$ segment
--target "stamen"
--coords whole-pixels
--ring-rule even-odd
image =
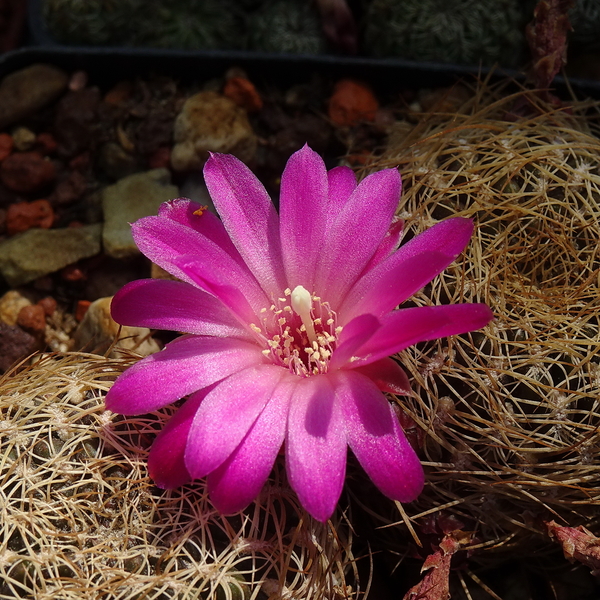
[[[312,306],[312,301],[310,293],[302,286],[298,284],[291,293],[291,305],[294,311],[299,315],[306,330],[307,335],[310,342],[312,344],[316,343],[316,335],[311,314]]]

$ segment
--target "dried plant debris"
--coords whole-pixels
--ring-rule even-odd
[[[425,490],[416,502],[404,507],[397,528],[388,528],[389,542],[404,549],[410,531],[416,540],[431,514],[453,514],[476,536],[479,555],[491,556],[482,550],[525,555],[531,547],[549,543],[543,520],[555,519],[576,526],[583,523],[593,533],[600,531],[598,508],[600,501],[600,401],[600,142],[594,134],[591,116],[598,115],[598,107],[590,103],[576,103],[558,111],[529,92],[511,93],[482,85],[457,112],[423,114],[413,128],[401,123],[376,168],[398,165],[405,184],[399,214],[406,219],[406,228],[411,236],[450,216],[465,216],[476,220],[475,234],[465,253],[414,300],[419,305],[459,302],[485,302],[493,309],[497,319],[480,332],[417,346],[402,353],[399,360],[410,373],[414,396],[397,399],[421,432],[421,451],[427,470]],[[537,109],[536,116],[515,122],[503,119],[520,96]],[[380,523],[398,522],[398,514],[381,508]]]
[[[225,519],[211,507],[203,482],[166,492],[153,486],[146,473],[146,452],[161,423],[172,413],[172,409],[140,417],[123,418],[104,411],[103,395],[117,377],[134,359],[113,360],[82,353],[60,355],[46,355],[33,366],[4,376],[0,383],[0,598],[69,599],[94,598],[163,600],[201,598],[226,600],[290,598],[337,599],[363,597],[356,588],[350,538],[343,524],[318,525],[303,512],[283,478],[283,469],[277,469],[257,502],[242,514]]]

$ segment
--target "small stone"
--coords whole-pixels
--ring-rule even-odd
[[[28,128],[24,127],[18,127],[12,132],[12,136],[14,144],[15,149],[22,152],[32,149],[36,141],[36,134]]]
[[[84,70],[79,70],[72,74],[69,80],[68,86],[69,90],[74,91],[79,91],[85,88],[87,84],[88,80],[88,75]]]
[[[105,94],[103,101],[108,104],[116,106],[122,105],[130,99],[134,92],[134,87],[132,82],[128,81],[119,82]]]
[[[8,207],[6,223],[6,230],[9,236],[26,231],[32,228],[39,228],[48,229],[52,226],[54,219],[54,212],[49,202],[45,198],[31,202],[23,202],[12,204]]]
[[[134,155],[124,150],[122,146],[114,142],[108,142],[99,147],[98,166],[108,178],[115,181],[136,173],[139,169],[139,164]]]
[[[57,149],[57,144],[56,140],[52,134],[47,132],[43,132],[38,134],[36,140],[36,145],[39,150],[42,154],[46,156],[55,153]]]
[[[57,103],[54,125],[54,129],[59,146],[59,152],[61,156],[71,157],[95,146],[99,131],[98,107],[100,102],[100,94],[97,88],[85,88],[78,91],[70,91]]]
[[[10,154],[0,165],[0,178],[6,187],[14,191],[21,193],[30,193],[41,189],[47,186],[56,179],[56,169],[53,163],[45,158],[37,151]]]
[[[46,326],[46,315],[43,307],[36,304],[23,307],[20,311],[17,318],[17,324],[26,331],[34,335],[38,334],[43,332]]]
[[[77,228],[51,229],[31,229],[19,235],[0,242],[0,271],[10,286],[15,287],[56,271],[81,259],[99,254],[101,249],[102,224],[96,224]]]
[[[161,350],[158,344],[151,336],[148,328],[121,326],[112,319],[110,312],[110,304],[113,297],[106,297],[96,300],[90,304],[84,317],[77,329],[74,336],[74,349],[103,354],[118,339],[110,356],[114,357],[120,355],[118,349],[124,349],[132,351],[142,356],[147,356]]]
[[[67,87],[68,77],[65,72],[53,66],[42,64],[35,64],[6,76],[0,84],[0,129],[10,125],[36,112],[57,98]]]
[[[7,158],[12,152],[14,146],[14,142],[12,136],[7,133],[0,133],[0,162]]]
[[[200,169],[207,160],[209,151],[233,154],[246,164],[254,159],[257,146],[257,138],[248,120],[246,112],[230,99],[210,90],[198,93],[187,99],[180,113],[175,120],[174,131],[175,145],[172,150],[171,163],[175,170],[180,171]]]
[[[56,186],[53,194],[52,195],[52,199],[60,206],[70,205],[82,198],[88,188],[88,180],[81,172],[74,170],[68,174],[65,178],[60,180]]]
[[[75,313],[75,318],[79,323],[83,320],[91,304],[91,301],[85,300],[79,300],[77,303]]]
[[[366,84],[349,79],[339,80],[335,86],[333,94],[329,99],[328,114],[332,122],[339,126],[352,126],[357,124],[362,121],[374,121],[379,105],[377,100],[372,91]]]
[[[10,326],[0,321],[0,372],[5,372],[14,364],[36,351],[39,347],[39,343],[37,339],[17,326]]]
[[[246,110],[249,113],[259,112],[263,106],[263,101],[253,83],[246,78],[238,77],[230,77],[227,81],[224,87],[223,94],[235,102],[239,106]]]
[[[161,146],[149,156],[148,161],[148,165],[151,169],[164,168],[169,168],[171,161],[171,148],[168,146]]]
[[[52,316],[57,308],[57,303],[55,299],[51,296],[46,296],[38,301],[37,304],[42,307],[46,316]]]
[[[62,269],[60,274],[61,278],[65,281],[72,282],[82,281],[86,279],[85,273],[76,265],[68,265]]]
[[[69,167],[72,169],[77,170],[81,172],[85,171],[90,168],[92,160],[91,155],[89,151],[86,151],[81,154],[74,157],[69,161]]]
[[[102,193],[102,203],[104,215],[103,243],[106,254],[115,258],[123,258],[139,255],[139,251],[133,240],[130,224],[143,217],[156,214],[162,202],[178,197],[178,188],[170,183],[170,172],[166,169],[157,169],[131,175],[104,189]]]
[[[24,307],[29,306],[33,303],[17,290],[10,290],[0,297],[0,321],[8,325],[12,326],[16,325],[19,312]]]

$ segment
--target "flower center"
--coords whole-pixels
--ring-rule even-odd
[[[270,307],[261,309],[262,327],[252,324],[250,326],[266,344],[263,354],[268,357],[276,364],[289,368],[290,372],[303,377],[327,372],[330,358],[342,328],[336,326],[336,315],[329,305],[300,285],[291,290],[286,288],[283,298],[277,298]]]

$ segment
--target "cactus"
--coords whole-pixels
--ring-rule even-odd
[[[371,0],[367,8],[365,20],[365,46],[367,54],[379,57],[394,56],[418,60],[490,65],[497,62],[505,66],[517,66],[525,53],[524,27],[530,16],[530,3],[519,0],[457,0],[450,2],[443,0]]]
[[[268,52],[317,54],[325,51],[326,45],[318,14],[310,3],[303,0],[270,0],[264,4],[250,15],[248,19],[248,49]]]
[[[400,213],[406,220],[407,235],[414,235],[439,220],[458,215],[475,219],[475,233],[464,254],[416,298],[417,305],[472,301],[486,301],[497,318],[483,330],[446,341],[429,343],[402,353],[400,358],[411,379],[415,395],[399,400],[422,434],[427,485],[419,500],[404,508],[418,536],[433,514],[451,514],[477,535],[481,553],[509,554],[512,558],[530,556],[531,550],[550,543],[543,521],[558,518],[572,526],[584,525],[598,535],[597,505],[600,501],[600,431],[600,342],[597,323],[600,306],[598,240],[600,236],[600,142],[586,117],[590,104],[572,102],[568,112],[543,103],[532,93],[521,93],[519,97],[483,85],[460,105],[424,115],[412,131],[401,125],[374,168],[398,165],[404,179]],[[391,544],[404,553],[408,530],[396,527]],[[528,106],[532,115],[516,121],[505,118],[515,105]],[[379,524],[399,518],[393,506]]]
[[[190,49],[220,49],[241,47],[244,43],[242,10],[234,0],[194,0],[188,3],[182,0],[164,1],[148,3],[139,0],[45,0],[43,10],[50,32],[61,42],[71,44],[145,46]]]
[[[340,523],[336,533],[306,516],[283,477],[284,469],[279,467],[256,503],[243,514],[227,518],[219,515],[210,504],[203,482],[166,492],[155,487],[147,476],[145,455],[154,435],[171,410],[133,418],[121,418],[104,411],[103,396],[117,375],[133,362],[132,358],[115,360],[81,353],[46,355],[31,367],[5,375],[0,382],[0,505],[3,516],[0,531],[0,599],[29,598],[112,598],[122,600],[245,600],[251,598],[284,597],[297,600],[331,598],[345,586],[345,569],[352,566],[351,546]]]

